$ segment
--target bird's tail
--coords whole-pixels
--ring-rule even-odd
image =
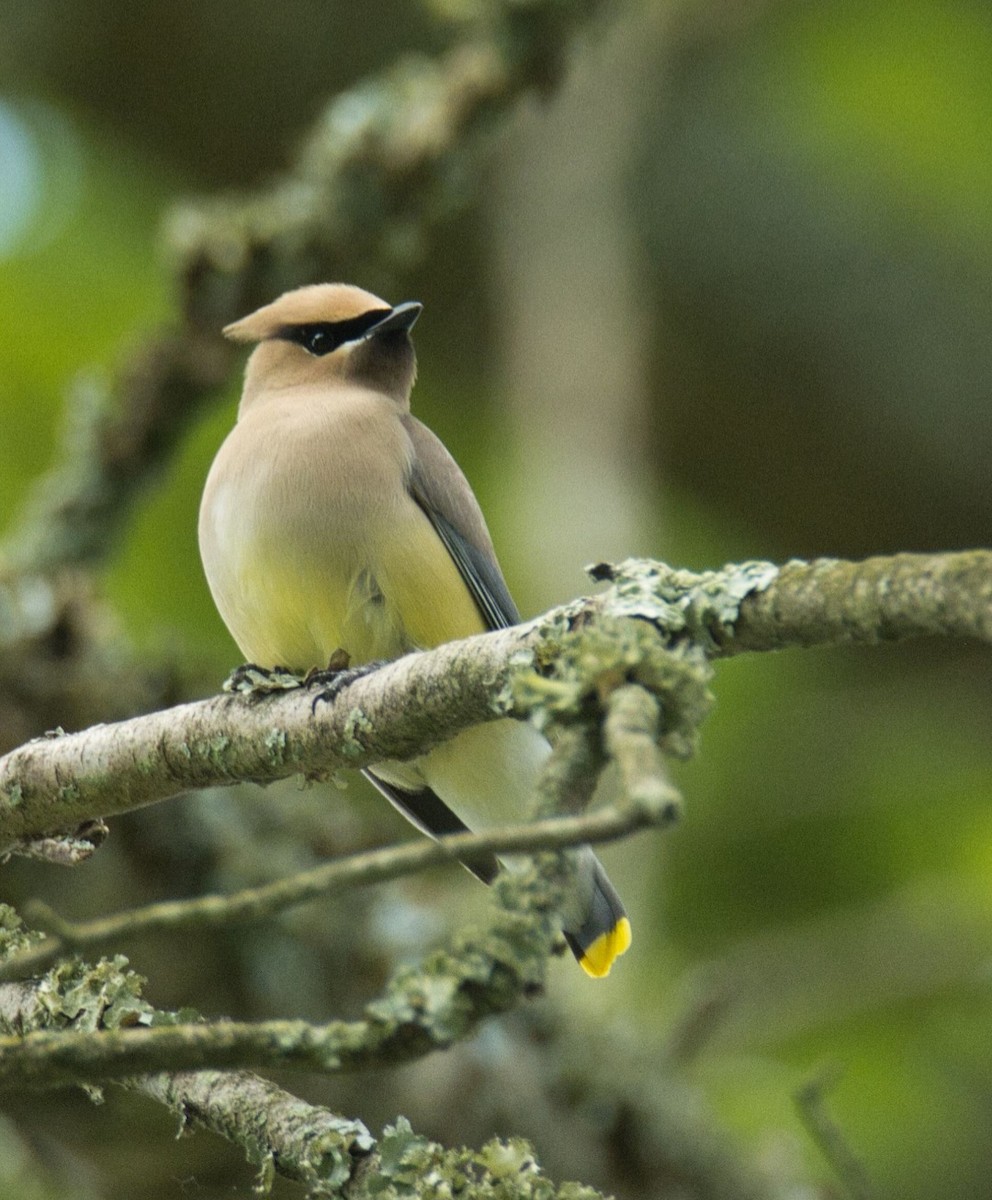
[[[574,915],[567,919],[563,934],[578,963],[590,976],[598,978],[608,975],[615,959],[627,951],[631,943],[631,926],[621,899],[592,850],[587,846],[580,851],[578,906]]]

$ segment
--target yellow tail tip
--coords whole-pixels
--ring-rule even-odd
[[[602,978],[608,976],[615,960],[627,951],[631,944],[632,936],[630,923],[627,917],[622,917],[611,929],[602,934],[587,947],[579,961],[584,971],[593,978]]]

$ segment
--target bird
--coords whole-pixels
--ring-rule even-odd
[[[255,346],[247,361],[237,419],[209,469],[199,513],[199,546],[207,582],[221,617],[242,653],[255,664],[304,672],[345,656],[353,664],[372,664],[521,621],[498,562],[482,511],[468,481],[444,445],[409,409],[417,362],[410,333],[423,308],[419,301],[391,304],[352,284],[324,283],[298,287],[223,329],[225,337]],[[506,718],[467,729],[413,761],[376,763],[363,773],[413,825],[434,838],[524,815],[551,747],[532,725]],[[579,850],[576,885],[563,914],[563,935],[579,963],[592,977],[603,977],[631,942],[630,922],[618,894],[590,847]],[[501,868],[494,854],[463,858],[465,867],[489,884]]]

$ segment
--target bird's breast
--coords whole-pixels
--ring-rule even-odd
[[[345,648],[354,662],[396,657],[416,646],[431,645],[481,629],[481,622],[454,564],[407,489],[412,451],[393,404],[384,397],[361,394],[335,404],[274,401],[248,410],[220,450],[209,475],[200,514],[200,543],[206,574],[220,613],[243,653],[251,660],[303,669],[325,663],[336,649]]]

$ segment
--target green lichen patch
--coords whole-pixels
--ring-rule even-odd
[[[416,966],[400,967],[382,996],[366,1006],[365,1015],[379,1048],[388,1046],[390,1056],[400,1061],[429,1047],[444,1048],[469,1035],[481,1019],[510,1008],[542,988],[547,956],[559,939],[561,900],[571,878],[569,863],[561,855],[542,855],[523,869],[504,872],[494,884],[494,915],[486,928],[465,927],[455,934],[449,946],[434,952]]]
[[[18,808],[24,801],[25,798],[23,786],[16,780],[9,785],[0,788],[0,797],[10,808]]]
[[[590,1188],[576,1184],[556,1185],[543,1174],[529,1143],[519,1138],[493,1139],[478,1150],[459,1148],[448,1150],[413,1131],[407,1119],[400,1117],[381,1136],[377,1166],[363,1179],[362,1195],[389,1200],[403,1200],[415,1197],[425,1200],[517,1200],[602,1200],[601,1194]]]
[[[356,1161],[371,1153],[375,1146],[375,1140],[363,1123],[325,1113],[321,1113],[321,1132],[307,1142],[306,1151],[307,1175],[309,1179],[308,1197],[329,1196],[340,1196],[342,1188],[351,1181],[355,1168]]]
[[[642,685],[660,700],[663,717],[659,746],[668,753],[687,758],[695,750],[699,728],[711,706],[709,658],[719,646],[719,636],[734,627],[744,598],[767,587],[777,578],[778,568],[767,562],[747,562],[704,574],[677,570],[657,561],[631,559],[619,564],[598,564],[588,569],[595,580],[610,582],[610,589],[597,600],[597,615],[591,616],[587,602],[560,609],[542,628],[543,639],[531,656],[517,664],[504,697],[516,711],[524,713],[540,729],[594,720],[608,697],[617,687],[630,683]]]
[[[371,736],[374,732],[373,724],[363,709],[354,706],[347,713],[342,730],[342,734],[337,749],[344,757],[352,759],[359,757],[364,753],[366,748],[363,738]]]
[[[70,1026],[79,1031],[94,1031],[100,1029],[120,1029],[150,1022],[153,1010],[141,997],[141,990],[145,980],[139,975],[127,969],[127,960],[122,955],[111,959],[103,959],[94,966],[74,960],[61,962],[49,972],[39,985],[37,994],[41,1010],[46,1014],[43,1027],[56,1028]]]
[[[263,738],[263,745],[269,759],[274,765],[281,765],[285,761],[288,742],[287,733],[282,729],[274,727],[267,731]]]
[[[557,633],[537,650],[532,667],[519,670],[511,681],[514,704],[540,728],[593,719],[613,690],[627,683],[641,684],[660,699],[664,720],[659,744],[668,752],[684,758],[694,751],[699,727],[713,703],[708,687],[712,671],[704,653],[692,641],[670,641],[649,621],[602,615],[597,621]]]
[[[739,615],[741,602],[751,593],[765,590],[777,577],[780,569],[770,562],[752,561],[728,565],[720,570],[699,573],[677,569],[653,560],[629,559],[617,564],[601,563],[586,568],[594,580],[611,582],[605,601],[609,611],[647,620],[672,638],[688,638],[705,650],[715,648],[714,632],[732,629]]]
[[[45,933],[27,929],[22,919],[12,906],[0,902],[0,962],[12,957],[45,939]]]

